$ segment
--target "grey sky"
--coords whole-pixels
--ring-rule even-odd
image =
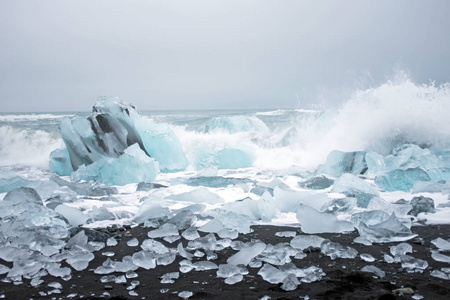
[[[0,0],[0,112],[23,111],[66,111],[89,110],[97,97],[103,95],[114,95],[137,105],[139,109],[283,108],[308,107],[324,97],[331,101],[339,101],[345,93],[358,87],[376,85],[386,80],[396,66],[408,68],[414,81],[420,83],[434,80],[439,83],[450,81],[450,1],[291,1],[160,1],[110,0],[42,1]]]

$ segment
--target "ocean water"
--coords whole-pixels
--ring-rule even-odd
[[[202,187],[221,197],[224,201],[219,206],[206,203],[207,209],[220,207],[224,203],[234,202],[247,198],[258,201],[262,196],[250,192],[251,185],[240,183],[211,188],[208,183],[193,185],[186,184],[186,179],[207,176],[213,176],[253,181],[258,185],[295,191],[303,191],[299,184],[314,175],[319,175],[320,165],[325,163],[328,155],[334,150],[349,152],[355,151],[374,152],[386,157],[396,148],[406,144],[412,144],[435,151],[450,151],[450,84],[436,85],[432,83],[423,85],[414,84],[408,77],[400,77],[374,88],[356,91],[338,107],[317,109],[227,110],[139,111],[141,115],[147,116],[157,123],[166,124],[171,128],[180,142],[189,164],[185,171],[159,174],[154,182],[165,184],[170,188],[145,193],[136,191],[136,183],[117,187],[120,193],[105,201],[80,197],[69,205],[88,213],[95,207],[105,207],[117,213],[117,219],[91,222],[85,225],[90,227],[104,226],[114,223],[128,223],[141,208],[142,198],[150,194],[160,199],[166,199],[170,196],[192,191]],[[72,118],[76,116],[89,116],[89,107],[86,112],[8,113],[0,113],[0,168],[29,180],[48,181],[53,174],[49,171],[49,154],[64,145],[58,127],[59,122],[64,118]],[[251,165],[244,168],[198,168],[194,162],[198,148],[207,148],[211,149],[246,148],[252,155]],[[428,223],[450,223],[447,193],[420,193],[434,198],[437,214],[425,216]],[[298,224],[295,212],[279,212],[258,222],[273,224]],[[379,187],[380,197],[391,203],[402,198],[409,201],[416,195],[409,191],[385,191]],[[188,205],[184,202],[171,200],[163,204],[173,210]],[[339,219],[349,220],[352,213],[359,212],[360,208],[336,214]],[[330,201],[343,196],[326,189],[321,191]],[[219,121],[225,119],[236,118],[241,121],[223,126]],[[370,175],[362,178],[374,186],[375,177]],[[131,213],[121,218],[120,211]],[[447,167],[445,158],[442,167]]]

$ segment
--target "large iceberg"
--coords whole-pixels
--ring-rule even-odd
[[[336,150],[333,151],[328,154],[325,165],[319,166],[319,172],[330,175],[334,177],[338,177],[345,173],[350,173],[355,175],[364,174],[367,169],[367,164],[365,158],[365,152],[360,151],[354,152],[343,152]]]
[[[73,179],[80,180],[94,180],[109,184],[123,184],[142,181],[153,181],[160,169],[165,172],[184,170],[189,165],[180,143],[170,128],[162,124],[157,124],[147,118],[140,116],[133,106],[122,102],[118,98],[103,97],[98,99],[93,108],[92,114],[88,118],[80,117],[63,119],[59,125],[65,148],[54,150],[50,155],[50,170],[61,175],[70,175],[74,170]]]

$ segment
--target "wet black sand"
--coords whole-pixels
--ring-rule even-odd
[[[138,227],[131,229],[124,229],[114,232],[109,232],[110,236],[116,235],[120,240],[117,246],[105,248],[95,253],[95,259],[90,262],[88,269],[79,272],[72,269],[72,279],[67,282],[51,276],[43,277],[44,283],[34,289],[26,278],[23,284],[17,285],[10,283],[0,282],[0,289],[7,299],[68,299],[69,295],[77,294],[71,299],[180,299],[177,294],[183,291],[191,291],[194,295],[188,299],[259,299],[264,296],[268,296],[272,299],[303,299],[307,296],[311,299],[414,299],[411,294],[394,295],[393,290],[409,287],[414,291],[414,297],[421,295],[425,299],[450,299],[450,281],[429,276],[432,270],[449,267],[450,264],[434,261],[431,257],[430,249],[436,249],[430,242],[437,237],[448,239],[450,235],[450,225],[440,226],[413,226],[412,231],[420,237],[407,242],[413,246],[414,253],[410,256],[426,260],[430,266],[422,273],[409,273],[398,263],[386,264],[383,259],[383,253],[389,253],[389,247],[398,243],[377,244],[368,246],[353,243],[353,239],[358,236],[357,232],[346,234],[318,234],[342,245],[354,247],[360,253],[367,253],[377,258],[375,262],[369,263],[360,259],[359,255],[354,259],[339,259],[333,260],[317,251],[308,252],[306,257],[300,260],[293,259],[293,263],[298,267],[319,266],[326,274],[319,282],[301,283],[296,290],[288,292],[281,289],[279,285],[267,283],[256,273],[260,270],[248,267],[249,274],[244,276],[244,281],[231,285],[224,284],[224,279],[216,277],[216,270],[204,271],[191,271],[185,274],[180,272],[180,277],[172,284],[161,284],[159,277],[167,272],[179,272],[179,263],[183,258],[177,256],[175,262],[167,266],[158,266],[154,269],[147,270],[140,268],[136,271],[138,278],[129,279],[125,284],[103,283],[99,280],[103,275],[96,274],[92,271],[107,259],[101,252],[110,251],[116,252],[112,260],[120,260],[124,256],[142,250],[138,247],[128,247],[126,242],[136,236],[141,242],[147,238],[148,229]],[[265,243],[273,244],[290,242],[292,238],[283,238],[275,236],[275,232],[297,230],[298,234],[302,234],[299,229],[276,226],[252,226],[254,232],[244,235],[240,234],[237,239],[245,242],[254,239],[259,239]],[[360,272],[361,268],[369,264],[374,265],[386,272],[386,278],[375,278],[371,273]],[[219,258],[212,261],[218,265],[226,263],[226,259],[237,251],[227,248],[216,252]],[[42,295],[52,290],[47,284],[55,281],[62,284],[61,294]],[[134,289],[138,296],[131,296],[127,288],[132,280],[137,280],[141,283]],[[183,239],[170,244],[163,242],[166,246],[175,247],[181,240],[186,247],[187,241]],[[10,263],[0,261],[1,263],[11,267]],[[205,258],[194,258],[194,260],[205,260]],[[124,273],[112,273],[118,276]],[[0,279],[6,278],[3,274]],[[110,294],[106,297],[105,292]]]

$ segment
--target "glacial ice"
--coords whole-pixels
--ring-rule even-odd
[[[328,256],[333,260],[337,258],[355,258],[358,254],[358,253],[354,248],[343,246],[340,244],[336,242],[332,242],[329,240],[324,240],[320,246],[321,250],[322,253]]]
[[[429,176],[425,171],[420,168],[410,168],[405,170],[397,169],[391,171],[375,177],[375,183],[382,189],[386,191],[396,191],[398,190],[407,192],[411,190],[415,182],[420,181],[429,181],[431,180]]]
[[[431,241],[431,243],[435,245],[440,251],[450,251],[450,239],[446,240],[445,240],[441,238],[438,238]]]
[[[363,266],[365,267],[361,268],[361,272],[366,272],[375,274],[376,276],[380,278],[384,278],[386,275],[386,273],[384,271],[377,267],[372,265],[367,265],[369,266]]]
[[[365,152],[360,151],[354,152],[343,152],[336,150],[334,150],[327,155],[326,163],[318,168],[319,173],[327,174],[334,177],[339,177],[342,175],[347,173],[355,175],[364,174],[367,169],[367,164],[365,158]]]
[[[342,193],[349,197],[353,197],[357,199],[357,205],[363,208],[366,208],[370,200],[374,197],[378,196],[379,194],[378,190],[374,186],[352,174],[347,173],[340,176],[335,182],[331,191],[335,193]]]
[[[408,255],[403,255],[399,257],[401,262],[402,268],[415,269],[423,270],[427,268],[428,266],[428,262],[424,260],[418,259]]]
[[[248,247],[242,249],[237,253],[227,259],[227,263],[230,264],[237,265],[241,264],[245,266],[249,264],[252,259],[262,253],[266,247],[266,244],[262,243],[256,243]]]
[[[220,149],[202,148],[198,148],[192,153],[193,165],[196,170],[198,170],[215,166],[219,169],[231,169],[246,168],[251,167],[253,163],[255,158],[253,148],[241,146],[240,148],[232,148],[228,147]]]
[[[390,247],[390,252],[393,256],[394,258],[406,255],[406,253],[412,253],[413,251],[412,247],[410,244],[404,243],[400,243],[400,244],[393,246]]]
[[[85,224],[88,219],[88,216],[79,210],[75,208],[63,204],[59,205],[55,208],[55,211],[65,217],[68,221],[70,225],[75,226]]]
[[[410,229],[400,222],[393,212],[389,218],[377,224],[367,225],[364,221],[360,222],[358,226],[354,226],[358,229],[360,236],[374,243],[378,243],[397,242],[405,241],[413,238],[417,236],[417,234],[413,234]]]
[[[299,186],[303,188],[316,190],[320,190],[328,188],[333,185],[334,181],[334,180],[327,177],[323,175],[319,175],[319,176],[314,177],[303,182],[299,182]]]
[[[445,255],[440,253],[437,251],[432,251],[431,257],[436,261],[441,262],[450,263],[450,256]]]
[[[264,133],[268,132],[267,126],[258,118],[254,116],[222,116],[213,118],[207,123],[205,128],[205,132],[210,132],[225,131],[231,133],[243,132],[250,131],[254,131]]]
[[[169,223],[165,223],[157,229],[149,231],[147,235],[151,238],[157,238],[171,236],[178,236],[179,234],[177,226],[173,224]]]
[[[284,280],[289,274],[278,269],[267,263],[256,273],[259,275],[266,281],[273,284],[277,284],[283,282]]]
[[[411,200],[410,204],[412,207],[408,214],[411,215],[416,216],[420,213],[435,213],[435,209],[434,200],[428,197],[420,196],[419,197],[415,197]]]
[[[296,215],[297,219],[301,225],[301,228],[304,233],[312,234],[329,232],[330,233],[339,233],[348,231],[352,231],[355,229],[351,223],[344,221],[339,221],[334,214],[322,213],[306,205],[300,205],[297,210]]]
[[[291,247],[302,250],[306,249],[310,247],[316,248],[320,248],[321,245],[324,240],[325,239],[321,237],[316,235],[298,235],[293,238],[290,243]]]
[[[78,117],[71,119],[63,119],[60,124],[61,134],[66,147],[53,151],[50,156],[50,170],[64,176],[71,174],[74,180],[92,180],[111,185],[122,185],[133,182],[152,182],[160,169],[164,171],[175,171],[184,170],[188,164],[179,141],[168,126],[161,124],[157,124],[145,117],[141,117],[132,105],[128,105],[115,98],[102,97],[98,99],[93,108],[92,114],[88,118]]]
[[[202,187],[196,189],[189,192],[188,192],[177,194],[167,196],[165,199],[168,199],[185,202],[197,203],[212,204],[221,203],[224,201],[221,197],[205,188],[206,187]]]

